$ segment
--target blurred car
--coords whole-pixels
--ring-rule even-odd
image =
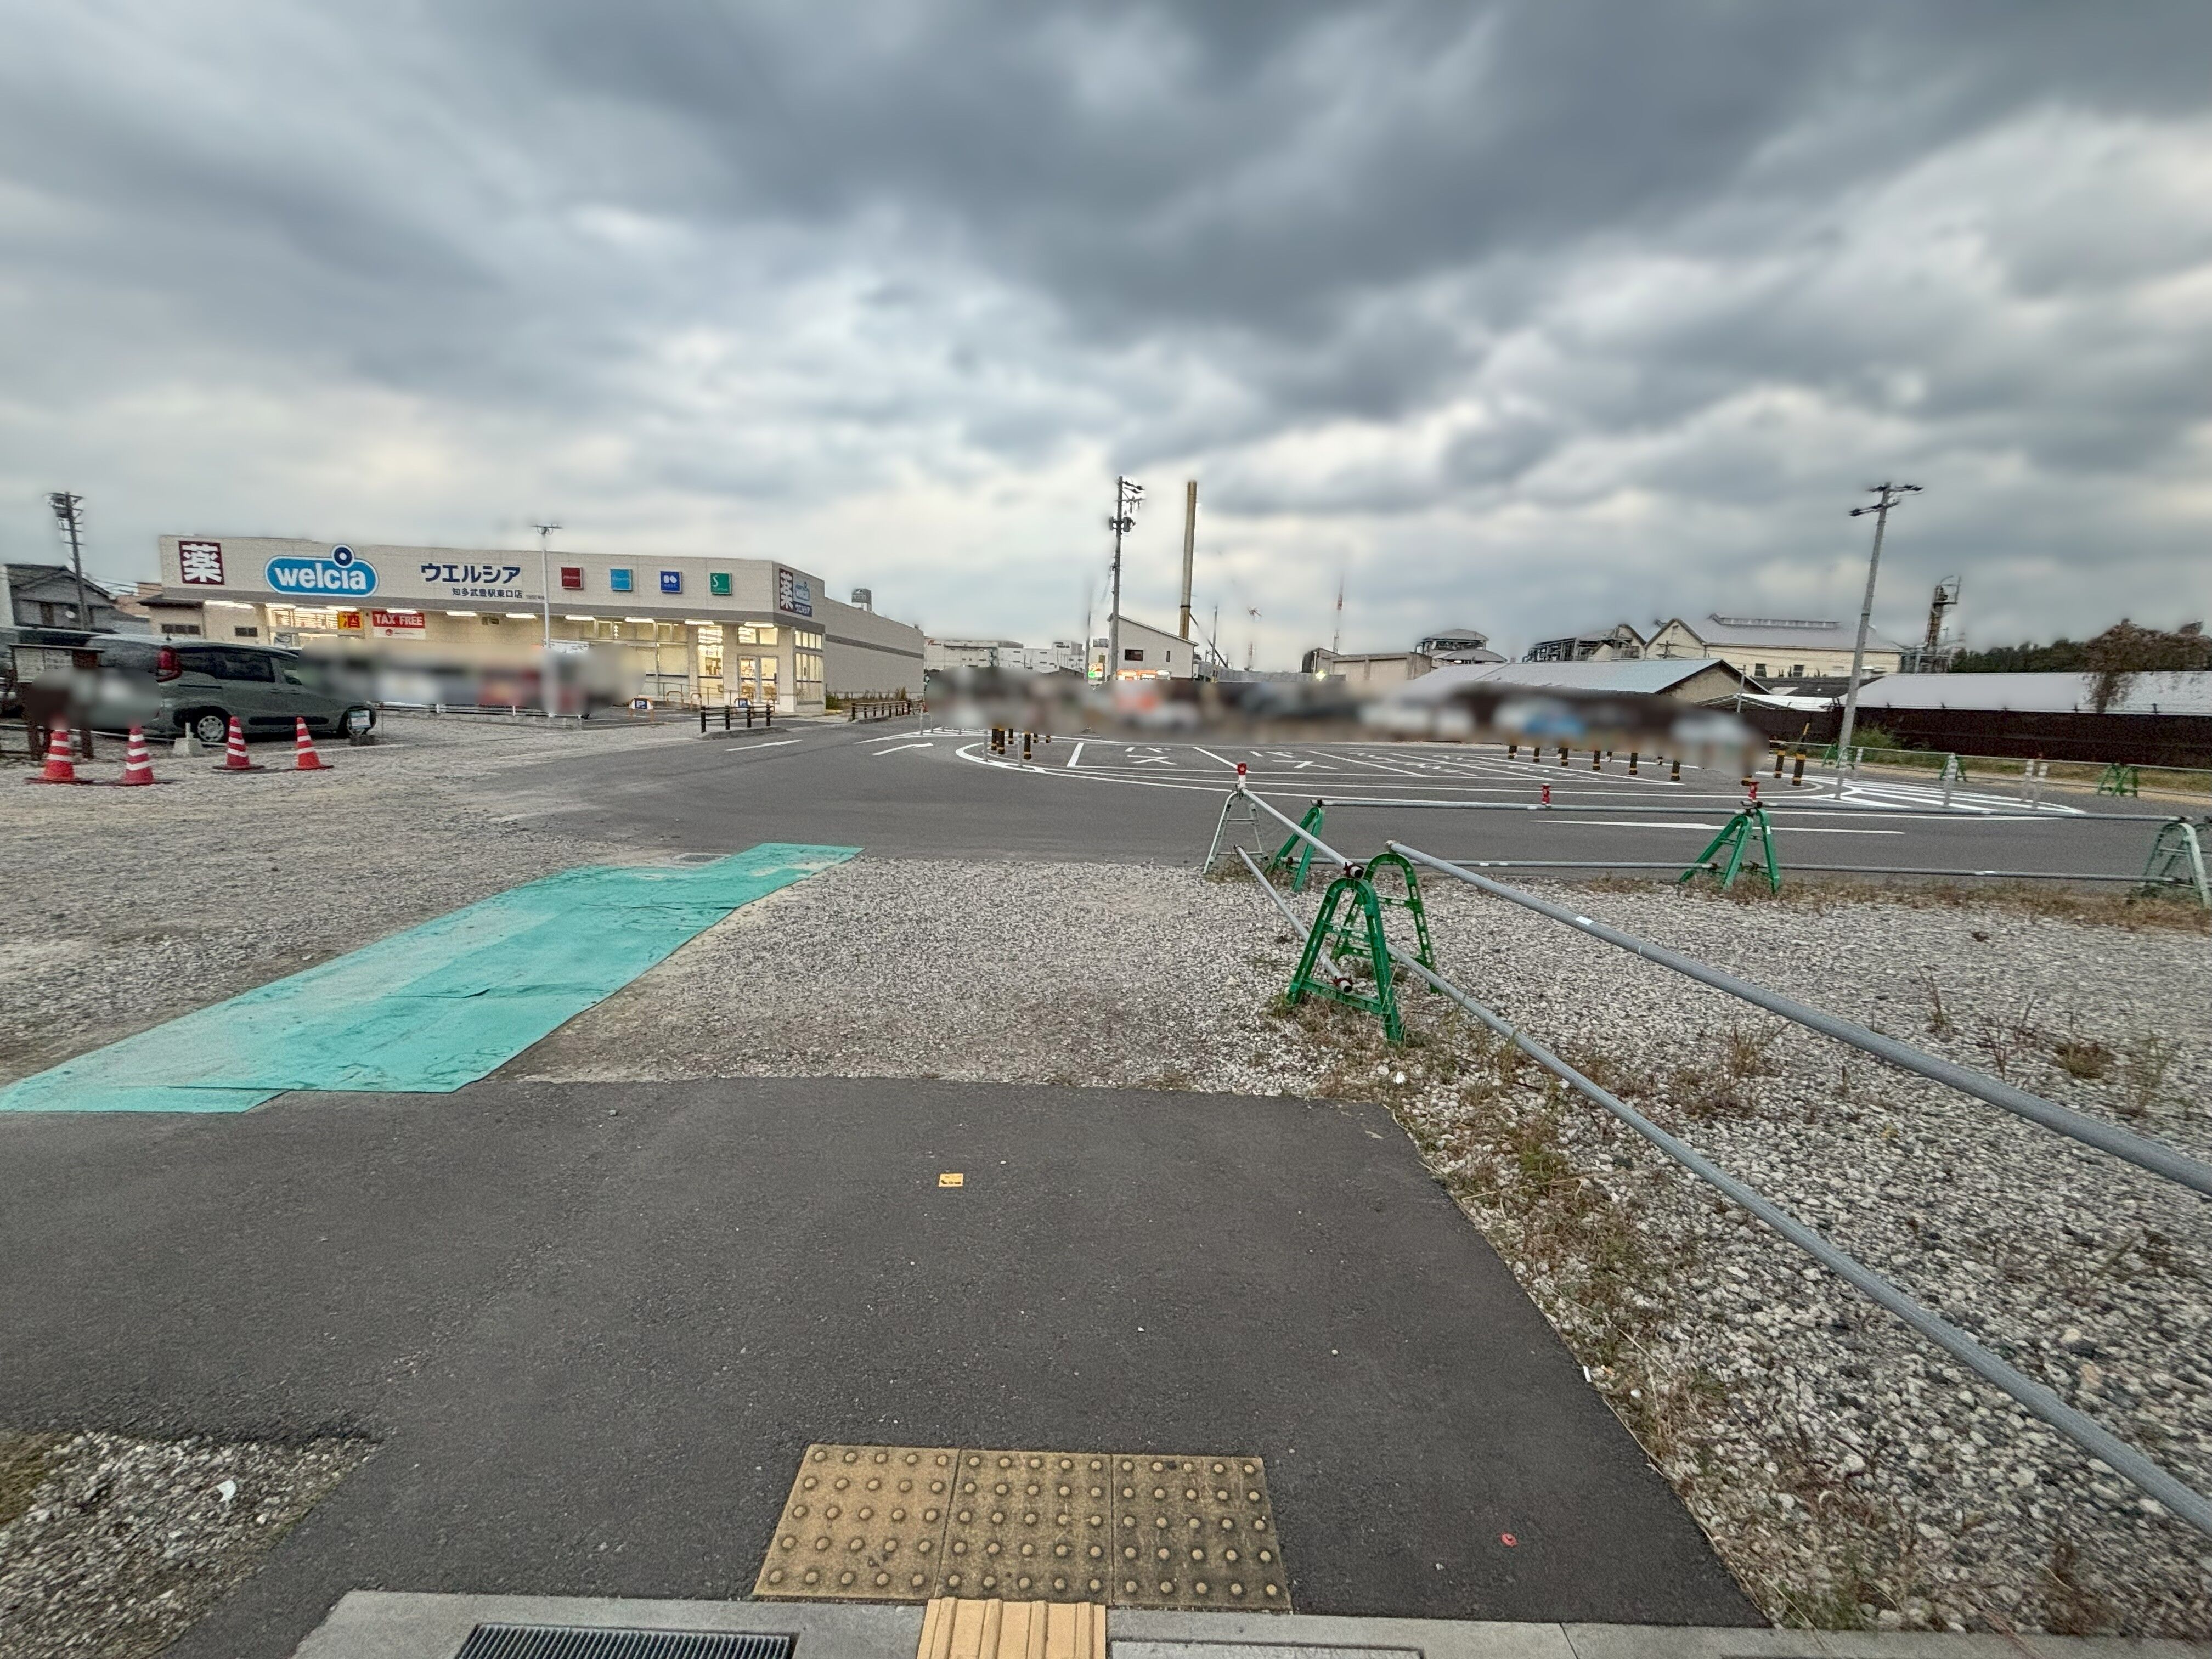
[[[312,732],[333,736],[374,726],[374,707],[350,690],[331,667],[289,648],[111,635],[95,636],[87,643],[100,653],[100,666],[89,696],[89,724],[97,729],[119,731],[137,724],[152,734],[174,735],[187,732],[210,746],[225,742],[229,720],[235,716],[246,735],[290,735],[296,719],[305,718]]]

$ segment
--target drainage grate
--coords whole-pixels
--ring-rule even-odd
[[[455,1659],[790,1659],[794,1637],[744,1632],[691,1632],[584,1626],[535,1626],[481,1623],[474,1627]]]

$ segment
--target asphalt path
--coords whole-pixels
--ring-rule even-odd
[[[1381,1108],[1288,1100],[930,1082],[720,1080],[672,1085],[480,1084],[453,1096],[293,1096],[245,1115],[22,1115],[0,1123],[11,1200],[1,1215],[0,1422],[235,1437],[365,1431],[381,1446],[172,1652],[183,1656],[282,1656],[353,1587],[715,1599],[748,1593],[803,1446],[810,1441],[1255,1453],[1266,1456],[1294,1602],[1302,1612],[1697,1624],[1758,1622],[1697,1527]]]
[[[902,721],[892,726],[822,725],[781,728],[774,748],[742,738],[585,753],[503,775],[502,787],[528,792],[523,815],[585,833],[676,851],[723,852],[766,839],[833,841],[880,855],[1197,863],[1242,763],[1252,788],[1295,817],[1316,798],[1328,798],[1331,840],[1355,857],[1398,838],[1446,859],[1686,866],[1704,850],[1744,797],[1739,778],[1687,766],[1680,782],[1647,759],[1632,776],[1622,755],[1593,772],[1585,752],[1566,766],[1492,744],[1198,745],[1061,739],[996,756],[980,735],[937,732]],[[1842,794],[1815,769],[1802,787],[1761,776],[1783,866],[2139,874],[2155,826],[2118,817],[2159,805],[2054,793],[2032,811],[2011,787],[1960,786],[1947,793],[1934,781],[1867,777],[1846,780]],[[1482,804],[1483,811],[1350,803],[1410,799]],[[1555,806],[1576,811],[1539,811],[1547,787]]]

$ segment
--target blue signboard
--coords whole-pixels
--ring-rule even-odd
[[[375,592],[378,576],[373,566],[355,554],[349,546],[334,546],[327,557],[283,556],[270,559],[264,568],[268,586],[280,592],[313,596],[363,596]]]
[[[659,573],[659,587],[662,593],[678,594],[682,592],[682,575],[679,570],[663,569]]]
[[[632,572],[624,568],[613,568],[609,571],[610,589],[616,592],[627,592],[632,591]]]

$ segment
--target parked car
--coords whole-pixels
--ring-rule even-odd
[[[283,647],[108,635],[96,636],[88,643],[100,653],[101,666],[90,723],[99,729],[118,731],[139,724],[151,734],[176,735],[188,730],[203,743],[217,745],[226,739],[229,719],[237,718],[246,735],[290,735],[301,716],[316,734],[334,736],[374,726],[375,708],[346,684],[332,666]]]

